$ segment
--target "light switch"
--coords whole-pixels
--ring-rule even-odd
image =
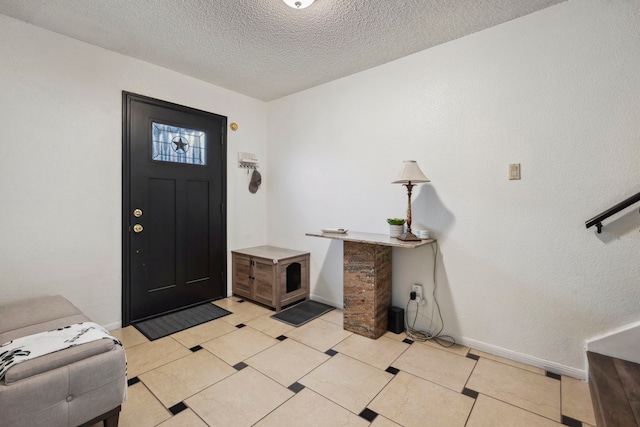
[[[509,164],[509,180],[520,180],[521,178],[520,167],[520,163],[512,163],[514,164]]]

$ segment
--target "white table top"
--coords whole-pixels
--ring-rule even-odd
[[[230,251],[237,253],[260,258],[271,259],[276,261],[303,255],[307,255],[310,253],[301,251],[282,248],[265,245],[266,246],[261,246],[234,250]]]
[[[431,239],[414,241],[403,241],[385,234],[379,234],[353,231],[349,231],[346,233],[327,233],[323,232],[313,233],[306,233],[307,236],[318,237],[361,243],[365,243],[396,247],[405,248],[414,248],[435,242],[435,239]]]

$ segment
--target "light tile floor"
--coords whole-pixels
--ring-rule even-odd
[[[446,349],[433,342],[412,342],[403,334],[388,333],[377,340],[370,340],[342,330],[342,311],[334,310],[297,329],[268,317],[274,312],[250,302],[231,297],[214,303],[234,313],[151,343],[132,326],[111,332],[124,343],[128,359],[129,386],[128,401],[122,405],[120,427],[293,426],[444,426],[448,427],[555,426],[595,426],[595,421],[587,383],[567,377],[547,374],[544,370],[513,362],[459,345]]]

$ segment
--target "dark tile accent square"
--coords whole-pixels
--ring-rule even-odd
[[[403,342],[409,344],[413,344],[414,341],[410,339],[407,338],[403,340]]]
[[[295,382],[289,386],[288,389],[295,393],[297,393],[304,389],[305,387],[305,386],[297,382]]]
[[[379,414],[374,411],[370,410],[369,408],[366,408],[358,415],[362,418],[370,422],[373,422],[378,415]]]
[[[281,341],[287,340],[285,339],[289,338],[283,335],[281,335],[275,338],[278,340]]]
[[[133,377],[127,381],[127,386],[129,387],[138,383],[141,380],[137,377]]]
[[[325,355],[326,354],[332,357],[338,353],[338,352],[332,349],[328,349],[330,350],[325,351]]]
[[[197,345],[191,348],[190,347],[190,351],[195,352],[203,349],[204,348],[199,345]]]
[[[469,389],[465,387],[464,389],[463,387],[462,394],[469,397],[470,397],[476,400],[479,394],[479,393],[473,390]]]
[[[562,418],[562,424],[571,427],[582,427],[582,422],[578,420],[563,415]]]
[[[236,328],[242,328],[246,327],[246,325],[242,323],[241,323],[237,325],[236,324]]]
[[[397,375],[400,371],[400,370],[394,367],[390,366],[385,370],[385,371],[394,375]]]
[[[232,367],[239,371],[247,367],[248,365],[243,362],[240,362]]]
[[[547,371],[546,372],[546,376],[550,378],[556,379],[557,380],[561,380],[561,375],[557,374]]]
[[[169,409],[170,412],[174,415],[176,415],[181,412],[187,409],[187,406],[182,402],[180,402],[170,408]]]
[[[468,353],[466,356],[466,357],[477,361],[481,358],[479,357],[481,356],[477,355],[471,353]]]

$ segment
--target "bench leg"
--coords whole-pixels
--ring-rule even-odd
[[[118,426],[119,418],[119,412],[103,420],[103,426],[106,427],[116,427]]]
[[[80,427],[90,427],[97,423],[102,422],[103,427],[117,427],[119,420],[119,416],[121,409],[121,405],[79,426]]]

